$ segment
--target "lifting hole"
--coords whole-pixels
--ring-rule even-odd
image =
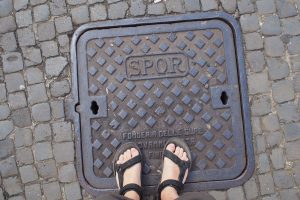
[[[228,100],[228,96],[226,92],[224,90],[221,94],[220,99],[223,105],[227,105]]]
[[[99,107],[96,101],[92,101],[91,103],[91,107],[90,108],[94,115],[98,114]]]

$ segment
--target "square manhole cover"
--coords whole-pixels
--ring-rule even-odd
[[[224,13],[202,13],[177,16],[114,21],[92,24],[83,26],[76,31],[72,42],[73,82],[74,111],[73,113],[77,138],[77,156],[78,172],[83,186],[90,192],[97,195],[103,192],[114,191],[117,187],[112,167],[113,155],[118,147],[123,143],[130,141],[136,142],[140,146],[145,160],[143,168],[143,184],[147,193],[153,192],[160,180],[160,173],[162,149],[169,137],[179,137],[184,138],[191,148],[193,156],[193,165],[185,187],[186,191],[213,189],[223,189],[242,184],[251,176],[254,168],[248,99],[240,28],[235,20],[230,16]]]

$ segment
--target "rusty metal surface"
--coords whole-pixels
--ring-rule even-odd
[[[76,57],[77,86],[72,88],[78,92],[78,101],[76,109],[79,114],[78,122],[79,142],[77,146],[77,152],[81,153],[78,163],[80,172],[85,180],[83,185],[87,185],[96,194],[117,189],[112,167],[112,159],[115,151],[123,143],[130,141],[136,142],[142,150],[144,159],[143,168],[143,183],[148,193],[156,187],[160,180],[161,158],[162,149],[167,139],[171,137],[180,137],[185,139],[191,148],[193,157],[193,166],[188,179],[186,190],[202,190],[208,188],[214,189],[227,188],[239,182],[246,170],[251,174],[252,144],[246,140],[246,134],[251,134],[245,125],[250,119],[245,118],[245,96],[239,83],[245,84],[246,79],[241,80],[241,64],[236,53],[237,47],[234,35],[236,30],[227,22],[219,19],[177,20],[170,22],[169,18],[165,18],[166,24],[163,20],[157,21],[161,24],[128,25],[125,20],[123,26],[115,27],[99,27],[95,26],[81,34],[76,40]],[[217,183],[215,188],[212,183]]]

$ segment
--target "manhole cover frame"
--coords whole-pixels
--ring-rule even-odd
[[[207,12],[205,13],[196,13],[170,16],[137,18],[117,20],[92,23],[80,26],[73,35],[71,45],[71,59],[72,65],[71,69],[72,75],[72,97],[66,100],[66,114],[68,119],[73,120],[74,124],[76,145],[76,165],[78,177],[83,188],[89,193],[95,196],[98,196],[107,192],[113,192],[117,190],[113,189],[106,189],[106,190],[95,188],[89,184],[85,177],[83,169],[83,156],[81,140],[81,133],[80,116],[78,112],[76,112],[76,108],[79,103],[78,79],[77,56],[76,45],[81,35],[90,30],[97,29],[107,29],[121,27],[129,27],[147,25],[153,25],[165,23],[174,23],[211,20],[221,20],[230,26],[233,34],[233,38],[236,52],[235,52],[238,76],[241,108],[242,112],[245,143],[246,166],[243,172],[237,178],[229,180],[219,181],[202,182],[198,184],[187,184],[184,191],[195,191],[225,189],[241,185],[251,177],[255,168],[252,139],[251,117],[250,112],[248,91],[243,46],[242,33],[239,25],[233,16],[223,12]],[[148,193],[156,189],[154,188],[149,188]]]

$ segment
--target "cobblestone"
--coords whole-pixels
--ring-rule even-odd
[[[183,13],[184,11],[183,7],[182,2],[181,0],[166,0],[166,4],[167,12],[170,13]]]
[[[50,107],[49,103],[40,103],[42,104],[37,104],[32,107],[32,116],[34,121],[37,122],[45,122],[51,120],[51,116]]]
[[[25,148],[17,149],[16,152],[16,157],[17,165],[20,166],[26,165],[33,164],[33,155],[31,149],[32,148],[26,147]]]
[[[275,36],[273,37],[269,37],[265,38],[265,46],[266,54],[271,57],[276,57],[283,56],[284,52],[284,45],[280,37]]]
[[[256,199],[258,196],[259,195],[257,186],[254,178],[253,177],[251,178],[244,184],[246,199]]]
[[[16,128],[15,133],[15,137],[14,139],[15,147],[19,148],[17,147],[31,146],[32,144],[32,131],[30,129],[26,128]]]
[[[18,171],[14,157],[9,157],[0,161],[0,171],[2,178],[6,178],[6,177],[18,175]]]
[[[27,10],[23,11],[20,11],[16,13],[16,22],[19,28],[20,27],[26,27],[32,24],[32,19],[31,10]]]
[[[136,16],[141,16],[145,14],[146,12],[146,6],[143,1],[144,0],[131,0],[130,3],[131,1],[130,11],[131,15]],[[172,1],[172,3],[174,2],[176,4],[178,3],[175,1]]]
[[[275,4],[273,0],[260,0],[256,2],[257,7],[259,15],[260,14],[270,14],[275,12],[276,10]]]
[[[37,143],[33,145],[33,149],[34,157],[36,161],[40,161],[48,159],[53,157],[51,143],[49,142],[40,142],[42,143]]]
[[[58,40],[60,52],[63,53],[69,52],[69,39],[67,35],[60,35],[59,37],[58,35]]]
[[[30,4],[34,6],[34,5],[38,5],[46,2],[48,0],[30,0]]]
[[[149,4],[148,7],[148,14],[153,15],[161,15],[165,13],[166,9],[164,4],[162,3],[158,3],[154,4]]]
[[[125,2],[117,2],[119,3],[111,4],[108,6],[108,18],[111,19],[117,19],[124,18],[126,14],[126,12],[128,9],[129,8],[127,3]]]
[[[270,155],[271,163],[272,161],[273,166],[276,170],[284,168],[285,162],[285,158],[283,153],[283,149],[281,148],[276,148],[274,149],[273,149]]]
[[[240,21],[242,29],[244,33],[250,32],[254,32],[258,30],[259,28],[259,20],[256,14],[245,14],[240,17]]]
[[[64,111],[64,105],[63,101],[52,101],[51,103],[50,101],[51,110],[53,119],[59,119],[64,117],[65,116]]]
[[[7,93],[6,89],[5,84],[0,84],[0,103],[5,102],[7,100],[7,96],[6,93]]]
[[[0,28],[0,33],[5,33],[10,32],[16,30],[16,25],[15,20],[13,16],[9,16],[1,18],[0,19],[0,24],[1,30]]]
[[[13,123],[11,121],[7,120],[3,121],[0,121],[0,140],[2,140],[6,138],[8,134],[9,135],[12,132],[13,128]]]
[[[261,29],[262,34],[267,36],[280,35],[282,32],[280,25],[280,21],[278,16],[274,15],[270,15],[272,16],[265,16]]]
[[[238,9],[241,15],[242,14],[251,13],[255,11],[253,3],[249,0],[240,0],[242,1],[238,1]]]
[[[204,11],[217,10],[218,8],[218,2],[215,0],[201,0],[202,10]]]
[[[46,42],[42,42],[41,45],[42,55],[45,57],[50,57],[57,56],[58,54],[58,47],[57,42],[53,41],[44,41]]]
[[[293,55],[298,54],[300,53],[300,36],[295,36],[297,37],[292,37],[290,40],[290,41],[287,46],[288,48],[288,52]]]
[[[27,165],[25,166],[19,167],[20,174],[21,180],[23,183],[27,183],[37,180],[38,178],[37,172],[34,166],[32,165]]]
[[[287,123],[296,122],[300,120],[300,115],[299,115],[297,106],[294,104],[283,104],[277,107],[279,119],[280,119],[280,122]]]
[[[11,109],[13,110],[25,107],[27,106],[27,101],[25,95],[25,94],[22,90],[21,92],[11,93],[8,95],[8,103]]]
[[[35,126],[34,130],[33,134],[34,132],[34,138],[35,142],[48,141],[51,139],[51,134],[52,136],[51,129],[51,128],[49,124],[39,124]]]
[[[235,12],[237,5],[237,1],[235,0],[221,0],[222,7],[223,7],[226,12],[233,13]]]
[[[22,50],[23,53],[25,66],[32,66],[40,64],[42,61],[41,52],[39,48],[29,47],[23,47]]]
[[[54,138],[55,141],[58,142],[72,141],[72,132],[71,125],[70,123],[62,122],[52,123],[52,127]]]
[[[253,115],[256,116],[262,116],[267,114],[271,112],[271,99],[267,96],[260,96],[262,97],[258,97],[254,99],[253,100],[251,110]]]
[[[40,189],[40,184],[32,184],[34,185],[25,186],[25,195],[27,199],[34,200],[38,200],[42,199],[41,188]]]
[[[34,17],[34,21],[37,22],[45,21],[48,20],[50,13],[49,6],[46,4],[42,4],[44,5],[40,5],[33,8]]]
[[[23,77],[21,73],[10,73],[12,74],[7,74],[5,77],[7,91],[10,92],[14,92],[22,90],[24,90],[25,85]]]
[[[3,140],[0,140],[0,159],[6,158],[7,157],[13,154],[13,143],[11,139],[7,139]]]
[[[273,58],[268,58],[267,61],[269,72],[269,76],[271,80],[277,80],[285,78],[289,75],[289,69],[288,65],[284,60]]]
[[[0,47],[4,49],[6,51],[12,51],[16,50],[17,46],[16,38],[14,32],[8,32],[10,33],[6,33],[1,36],[3,37],[0,37]]]
[[[292,141],[300,139],[300,132],[299,134],[300,123],[293,123],[285,125],[284,130],[285,134],[285,138],[287,142]]]
[[[48,200],[53,200],[62,199],[62,197],[60,187],[58,182],[49,182],[51,183],[47,183],[43,184],[43,192],[45,196],[47,199]]]
[[[30,114],[30,110],[27,108],[23,108],[19,109],[14,111],[13,110],[11,115],[14,125],[20,127],[24,127],[31,126],[32,123]]]
[[[200,0],[184,0],[184,4],[185,10],[189,12],[194,11],[200,10]],[[149,6],[148,9],[149,11]]]
[[[300,161],[296,161],[294,164],[293,172],[296,184],[299,186],[300,184]]]
[[[64,17],[55,18],[55,23],[56,31],[59,33],[64,33],[70,31],[72,31],[73,30],[72,21],[71,17],[66,16],[62,16]]]
[[[295,160],[300,159],[300,152],[299,150],[300,140],[296,140],[298,141],[287,142],[286,145],[286,151],[287,159],[290,160]]]
[[[268,156],[266,153],[262,153],[264,154],[259,154],[258,159],[258,171],[260,174],[265,173],[270,171],[270,166]]]
[[[244,200],[245,198],[244,191],[243,193],[243,188],[241,187],[234,187],[236,188],[232,188],[227,191],[228,197],[229,200]]]
[[[66,95],[70,92],[70,88],[69,83],[67,80],[61,80],[63,81],[54,82],[50,84],[50,92],[53,97],[61,97]]]
[[[3,104],[1,105],[0,103],[0,120],[4,120],[7,119],[10,114],[10,112],[9,108],[7,104]]]
[[[260,191],[262,195],[269,194],[271,194],[275,192],[274,185],[274,181],[272,175],[269,173],[262,175],[258,175],[260,186]]]
[[[283,134],[277,131],[274,132],[270,133],[272,134],[267,134],[266,137],[267,145],[269,148],[273,148],[280,145],[281,142],[283,138],[282,135]]]
[[[37,169],[38,173],[41,177],[45,179],[49,179],[54,177],[58,177],[56,176],[58,175],[56,165],[54,160],[52,159],[48,160],[47,160],[37,163]]]
[[[299,200],[299,198],[297,194],[299,194],[296,189],[287,189],[289,190],[284,190],[280,191],[280,196],[282,200]]]
[[[28,5],[28,0],[17,0],[19,1],[14,1],[14,7],[16,11],[23,10],[21,9],[26,9]]]
[[[245,39],[246,47],[247,50],[253,50],[262,49],[263,47],[263,41],[261,35],[258,33],[249,33],[244,35]],[[252,42],[255,41],[257,42]]]
[[[32,27],[26,27],[28,28],[18,29],[17,32],[17,36],[19,44],[21,47],[26,46],[31,46],[35,45],[35,38],[34,34],[32,30]]]
[[[275,131],[280,129],[280,127],[277,115],[275,114],[271,114],[262,118],[262,129],[266,131]]]
[[[89,21],[89,14],[88,7],[85,5],[81,5],[83,6],[76,7],[71,9],[71,13],[73,22],[76,24],[81,24],[85,23]]]
[[[34,104],[44,102],[48,100],[48,98],[46,92],[45,85],[42,83],[38,84],[36,84],[34,85],[28,86],[28,100],[29,104],[33,105]]]
[[[252,51],[248,53],[247,53],[246,57],[251,69],[251,71],[255,72],[259,72],[263,70],[265,66],[265,59],[263,53],[264,52],[258,51]]]
[[[95,5],[90,7],[90,11],[91,21],[94,21],[103,20],[107,18],[107,13],[105,5],[101,4],[97,4]]]
[[[42,71],[38,68],[28,68],[27,70],[26,68],[25,74],[25,78],[28,84],[30,85],[43,82],[44,80]]]
[[[68,63],[66,58],[64,57],[58,56],[60,57],[51,58],[47,59],[46,62],[45,69],[47,76],[52,77],[56,77],[60,75]]]
[[[69,164],[61,166],[58,170],[58,177],[60,181],[60,182],[67,183],[73,182],[76,181],[76,173],[75,169],[74,164]]]
[[[281,19],[282,18],[291,17],[297,15],[297,11],[293,3],[293,2],[288,1],[276,0],[276,6],[278,10],[278,13]]]
[[[265,136],[263,135],[257,135],[256,138],[256,152],[259,153],[264,153],[266,150],[266,143]]]
[[[5,190],[8,194],[8,195],[12,196],[20,193],[23,191],[22,188],[21,181],[16,177],[10,177],[6,179],[3,179],[3,185],[5,189]]]
[[[50,40],[54,38],[55,37],[55,33],[54,22],[50,21],[46,22],[43,22],[38,24],[37,27],[37,32],[38,40],[41,41]]]
[[[64,190],[65,188],[65,195],[66,199],[71,200],[75,200],[80,199],[82,198],[80,190],[80,186],[79,186],[78,182],[73,182],[75,183],[65,184]]]
[[[298,18],[286,18],[281,20],[282,22],[283,33],[289,35],[299,35],[300,33],[300,22]]]
[[[64,142],[62,143],[57,143],[53,145],[53,151],[56,162],[60,163],[63,162],[67,162],[74,161],[74,149],[73,142]]]
[[[0,17],[4,17],[10,14],[11,11],[12,13],[13,8],[13,4],[12,0],[4,0],[0,1]]]
[[[270,89],[270,84],[268,80],[268,76],[267,73],[260,73],[249,75],[248,79],[249,91],[250,94],[255,94],[268,92]]]
[[[19,71],[23,69],[23,65],[22,56],[20,53],[16,52],[11,52],[13,53],[9,53],[2,55],[3,69],[4,73],[10,73]]]
[[[273,175],[274,179],[275,185],[280,188],[286,188],[284,189],[291,188],[294,186],[294,181],[292,176],[293,175],[288,172],[284,170],[279,170],[281,171],[274,171]]]
[[[51,0],[49,4],[50,5],[50,9],[51,15],[61,15],[66,13],[67,11],[66,7],[66,3],[65,0]]]
[[[272,90],[273,98],[277,103],[281,103],[295,99],[294,98],[294,94],[293,85],[292,81],[288,80],[282,80],[272,84]]]

